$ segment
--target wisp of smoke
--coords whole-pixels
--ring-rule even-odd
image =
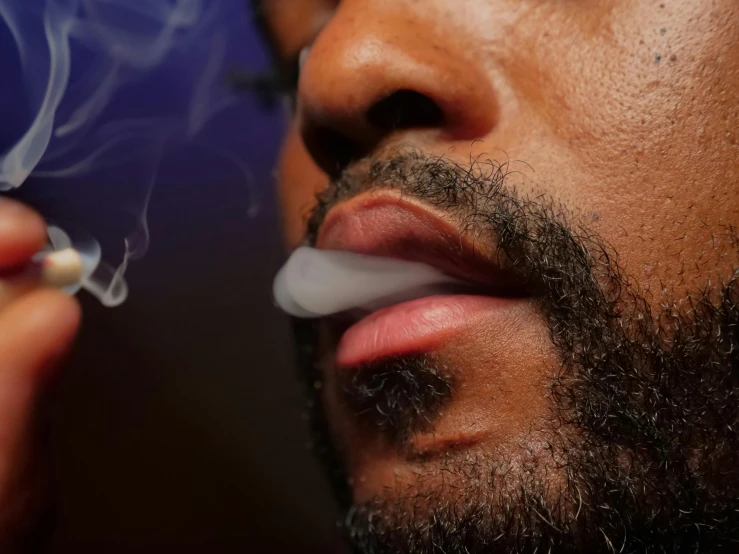
[[[147,208],[162,154],[176,142],[193,141],[212,116],[231,105],[233,99],[221,84],[227,39],[216,19],[228,0],[0,0],[0,51],[13,53],[18,75],[13,75],[13,68],[3,68],[2,80],[11,83],[12,111],[28,115],[10,146],[0,145],[0,190],[8,191],[21,186],[30,177],[57,179],[77,178],[102,168],[138,164],[147,171],[141,182],[133,184],[140,197],[135,207],[137,228],[126,240],[123,260],[114,267],[101,262],[100,244],[82,230],[50,226],[50,242],[54,248],[71,244],[82,250],[92,270],[81,285],[110,307],[122,303],[128,294],[124,276],[129,260],[142,255],[148,247]],[[105,111],[119,107],[127,86],[155,73],[184,67],[197,77],[170,86],[187,89],[188,103],[173,113],[161,114],[161,109],[137,95],[134,113],[110,117]],[[240,165],[248,182],[248,171]]]

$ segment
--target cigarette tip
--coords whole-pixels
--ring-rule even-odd
[[[75,285],[79,283],[82,277],[83,267],[81,254],[72,247],[46,254],[41,263],[41,280],[44,285],[58,288],[62,288]]]

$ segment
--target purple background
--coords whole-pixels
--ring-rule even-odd
[[[254,97],[241,94],[236,103],[209,122],[194,144],[180,145],[164,154],[149,208],[150,250],[129,269],[130,298],[121,308],[105,309],[89,296],[82,295],[85,319],[82,333],[52,400],[50,423],[56,510],[47,525],[54,552],[336,552],[331,504],[319,470],[307,451],[300,390],[292,364],[292,343],[287,320],[270,303],[270,282],[283,257],[272,175],[285,118],[279,110],[265,111]],[[100,239],[108,254],[115,256],[132,222],[124,210],[140,173],[135,163],[66,181],[30,179],[15,195],[46,213],[80,222]],[[115,100],[104,116],[114,118],[130,109],[159,111],[186,101],[184,83],[193,78],[180,66],[155,73]],[[226,66],[254,70],[266,68],[266,53],[240,0],[226,0],[230,5],[219,24],[229,37]],[[2,145],[20,128],[12,110],[3,109]],[[5,108],[20,96],[5,80],[0,92]],[[223,156],[225,152],[248,165],[252,182]]]

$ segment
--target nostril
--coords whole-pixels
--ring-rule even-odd
[[[378,129],[387,132],[400,129],[431,127],[437,126],[442,123],[444,116],[443,112],[435,102],[427,96],[412,90],[399,90],[378,102],[368,110],[367,115],[368,121]]]
[[[362,156],[363,150],[359,144],[347,136],[327,127],[323,127],[315,130],[310,138],[306,137],[306,144],[309,145],[309,151],[311,145],[317,147],[312,152],[313,157],[330,176],[335,177],[341,174],[344,169]]]
[[[372,105],[366,112],[361,125],[352,118],[322,125],[315,125],[316,121],[310,118],[306,119],[307,124],[303,129],[303,140],[313,158],[330,177],[337,177],[350,165],[365,156],[387,135],[398,130],[436,127],[444,124],[444,114],[441,108],[427,96],[412,90],[399,90]]]

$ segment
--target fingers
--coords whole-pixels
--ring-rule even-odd
[[[13,374],[26,375],[31,368],[43,369],[45,365],[64,354],[71,341],[78,326],[80,318],[80,309],[75,299],[63,293],[52,290],[39,290],[30,293],[12,303],[0,313],[0,385]],[[0,407],[0,427],[3,420]],[[0,395],[4,394],[0,386]]]
[[[35,404],[44,383],[55,363],[69,348],[80,321],[80,310],[74,299],[60,292],[49,290],[33,291],[13,302],[0,313],[0,542],[6,532],[14,526],[19,511],[18,500],[23,497],[23,491],[16,490],[24,484],[20,477],[28,460],[28,451],[33,446],[30,435]]]
[[[43,220],[37,213],[20,203],[0,196],[0,268],[8,268],[24,264],[35,254],[44,248],[46,241],[46,227]]]
[[[43,498],[43,487],[37,479],[43,474],[38,469],[43,460],[38,454],[39,443],[33,435],[36,431],[37,403],[49,375],[59,358],[68,350],[79,324],[80,312],[76,300],[58,291],[38,289],[45,265],[31,261],[35,254],[44,248],[47,238],[45,222],[34,211],[15,201],[0,197],[0,551],[6,552],[24,531],[34,510]]]

